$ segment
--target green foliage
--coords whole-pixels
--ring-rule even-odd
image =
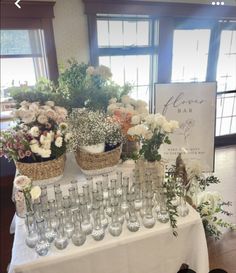
[[[216,177],[212,175],[205,178],[202,178],[202,177],[198,179],[200,189],[203,191],[207,188],[206,187],[210,186],[212,184],[219,184],[220,182],[220,180]]]
[[[142,147],[139,153],[144,156],[145,159],[151,162],[158,161],[162,160],[161,159],[161,155],[159,152],[160,145],[164,143],[171,144],[171,142],[166,134],[159,132],[160,133],[154,132],[154,133],[151,139],[145,139],[144,138]]]

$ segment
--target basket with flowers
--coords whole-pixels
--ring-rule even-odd
[[[123,138],[120,123],[116,120],[99,111],[92,111],[85,108],[81,109],[73,109],[68,119],[68,123],[71,134],[70,145],[70,149],[75,152],[77,162],[82,171],[86,174],[91,175],[108,172],[113,170],[114,166],[118,164],[120,157]]]
[[[65,158],[66,144],[70,137],[67,129],[68,127],[65,122],[67,115],[67,111],[64,107],[55,106],[53,101],[49,101],[42,105],[37,102],[30,103],[26,101],[23,101],[20,108],[16,110],[14,114],[17,122],[16,126],[8,130],[1,132],[0,139],[0,155],[14,161],[20,174],[25,175],[34,180],[41,180],[59,176],[63,173],[65,162]]]

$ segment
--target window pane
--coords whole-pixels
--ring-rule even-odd
[[[220,135],[226,135],[230,133],[231,118],[222,118],[221,128]]]
[[[108,25],[108,21],[102,20],[97,20],[97,26],[98,42],[98,46],[108,46],[109,44],[109,36]]]
[[[216,120],[216,128],[215,135],[218,136],[220,135],[220,126],[221,120],[222,119],[218,118]]]
[[[172,74],[172,82],[186,82],[205,81],[206,77],[207,63],[209,46],[210,34],[210,30],[206,29],[200,29],[196,30],[174,30],[173,49]]]
[[[109,23],[109,30],[110,46],[123,46],[123,36],[122,25],[122,21],[116,21],[110,20]]]
[[[147,21],[140,21],[138,22],[137,23],[137,45],[142,46],[149,45],[149,22]]]
[[[223,105],[224,100],[223,96],[218,96],[217,99],[217,105],[216,109],[217,111],[216,116],[218,117],[222,117]]]
[[[40,43],[41,35],[40,30],[2,30],[0,31],[1,35],[1,55],[12,55],[31,54],[41,54],[41,47]]]
[[[232,124],[230,133],[232,134],[236,133],[236,117],[233,117],[232,120]]]
[[[227,30],[223,30],[221,34],[219,56],[217,68],[217,75],[218,91],[236,90],[236,31]]]
[[[234,99],[232,98],[225,98],[224,101],[223,116],[223,117],[232,116],[233,111],[233,107]]]
[[[132,46],[137,44],[137,22],[135,21],[124,21],[124,46]]]

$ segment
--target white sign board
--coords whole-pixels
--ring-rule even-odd
[[[163,114],[169,121],[170,119],[179,121],[180,128],[170,135],[171,145],[163,144],[160,150],[163,158],[168,160],[173,165],[177,156],[184,148],[187,150],[187,154],[182,155],[184,159],[199,161],[205,172],[212,172],[214,169],[214,148],[215,126],[216,82],[205,82],[203,83],[182,83],[160,84],[155,84],[156,100],[156,112]]]

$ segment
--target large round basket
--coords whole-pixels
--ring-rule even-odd
[[[79,149],[76,151],[75,156],[77,162],[82,172],[87,175],[97,175],[110,172],[114,170],[114,168],[119,162],[121,154],[122,146],[120,146],[108,152],[106,152],[93,154],[94,153],[89,153]]]
[[[17,170],[18,170],[21,175],[25,175],[29,177],[33,180],[43,180],[52,178],[57,177],[62,175],[64,171],[66,157],[65,154],[56,159],[43,162],[31,163],[29,163],[15,162]]]

